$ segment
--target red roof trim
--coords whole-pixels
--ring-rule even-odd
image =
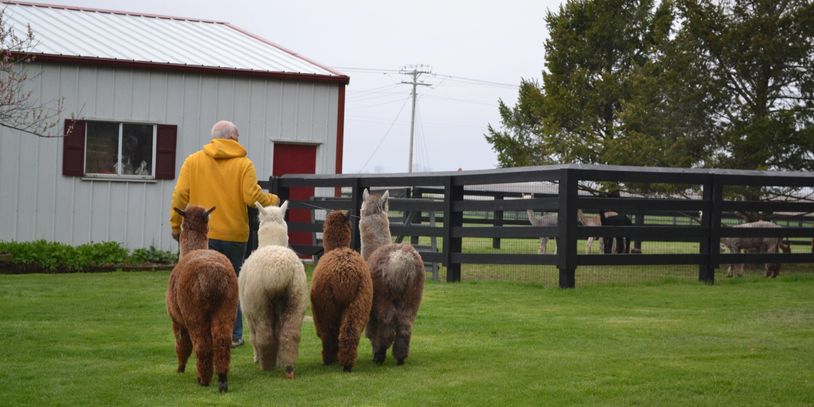
[[[3,0],[0,3],[5,4],[9,4],[22,6],[35,7],[58,9],[75,11],[94,12],[109,14],[123,15],[141,17],[166,19],[182,21],[197,22],[217,24],[221,24],[226,25],[226,22],[221,21],[181,17],[155,14],[117,10],[73,6],[41,3]]]
[[[35,57],[33,62],[56,63],[70,63],[82,65],[95,65],[121,67],[125,68],[197,73],[204,74],[216,74],[275,79],[303,81],[336,83],[344,85],[349,84],[349,77],[345,76],[320,75],[314,74],[286,72],[252,70],[223,67],[213,67],[193,65],[185,65],[166,63],[125,60],[103,58],[32,53],[26,54],[15,53],[15,55]]]

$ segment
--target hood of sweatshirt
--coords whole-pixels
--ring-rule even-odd
[[[241,157],[248,155],[246,151],[237,141],[229,139],[212,139],[209,144],[206,145],[202,148],[207,155],[216,159],[221,159]]]

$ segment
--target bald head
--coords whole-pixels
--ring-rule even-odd
[[[214,124],[211,130],[211,138],[214,139],[218,138],[223,139],[227,139],[238,140],[239,134],[237,126],[233,123],[225,120],[221,120]]]

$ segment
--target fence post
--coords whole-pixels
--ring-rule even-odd
[[[354,178],[351,193],[351,207],[349,210],[348,214],[351,220],[351,226],[352,233],[351,237],[351,248],[357,252],[361,252],[361,242],[359,224],[363,190],[360,178]]]
[[[577,213],[576,209],[577,191],[577,179],[573,169],[564,168],[559,170],[560,174],[559,178],[558,195],[559,206],[558,211],[557,263],[559,270],[559,288],[575,288],[575,272],[577,261],[577,244],[576,235]]]
[[[699,265],[699,281],[709,284],[714,284],[715,270],[719,265],[720,259],[720,242],[721,214],[720,205],[723,199],[723,194],[722,187],[716,174],[711,173],[703,186],[703,194],[704,208],[701,219],[701,224],[707,231],[706,238],[701,241],[700,248],[700,253],[706,255],[706,263]]]
[[[494,213],[494,219],[493,226],[496,228],[503,226],[503,210],[495,210]],[[496,249],[500,249],[501,245],[501,238],[492,238],[492,248]],[[497,200],[503,200],[504,196],[500,194],[497,194],[494,199]]]
[[[464,194],[464,187],[454,185],[454,177],[451,176],[446,178],[444,187],[445,191],[444,197],[445,201],[444,216],[444,235],[443,254],[444,260],[447,270],[447,282],[460,282],[461,278],[461,265],[459,262],[453,263],[451,255],[462,252],[462,238],[453,236],[454,227],[463,227],[463,212],[453,212],[453,206],[454,202],[463,200]]]

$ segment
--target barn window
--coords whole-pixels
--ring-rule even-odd
[[[81,121],[65,120],[65,136],[63,160],[63,175],[80,176],[91,178],[138,179],[173,179],[175,175],[175,150],[177,127],[170,125],[93,121]]]

